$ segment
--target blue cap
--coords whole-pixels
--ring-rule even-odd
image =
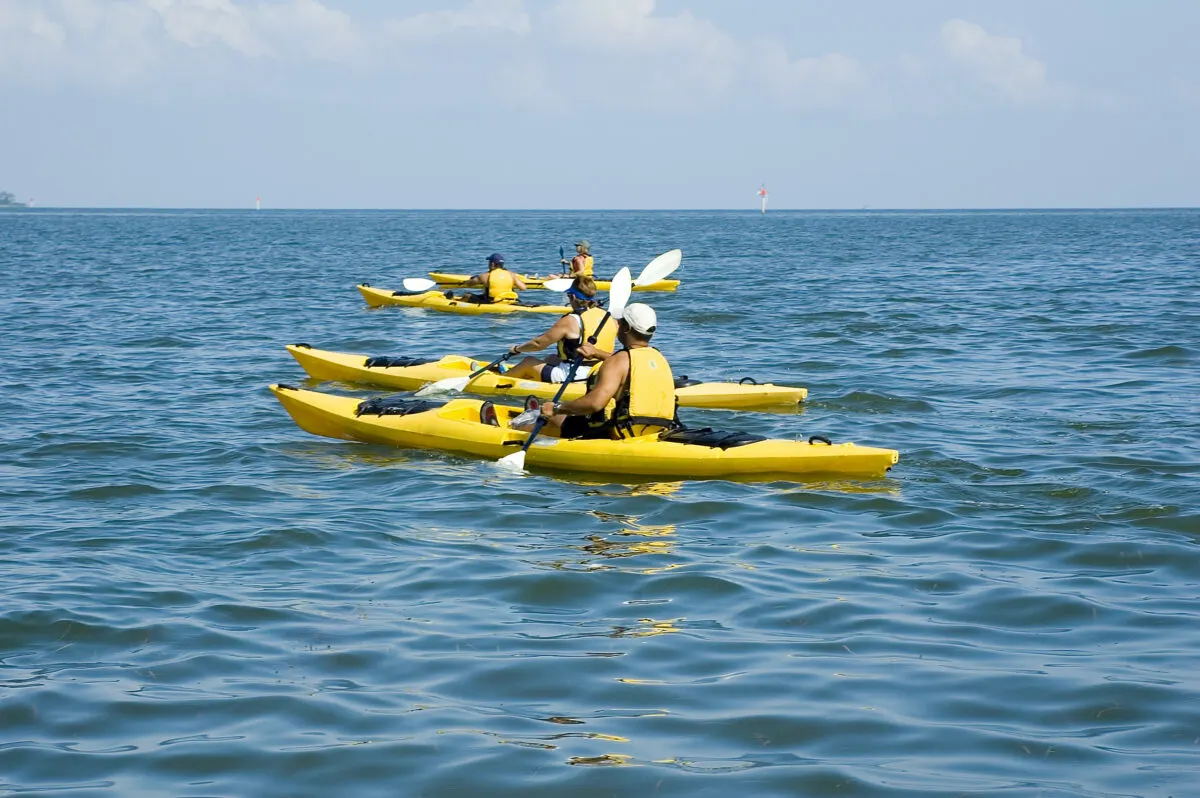
[[[574,285],[565,292],[566,296],[576,299],[583,302],[594,301],[594,296],[588,296],[574,287]]]
[[[493,253],[488,257],[487,262],[490,264],[498,264],[503,265],[505,262],[504,256],[499,253]]]

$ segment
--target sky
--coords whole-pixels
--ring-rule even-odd
[[[0,187],[40,206],[207,208],[267,208],[756,209],[760,184],[768,188],[770,208],[874,208],[1195,207],[1200,202],[1200,3],[1195,0],[741,0],[0,0]]]

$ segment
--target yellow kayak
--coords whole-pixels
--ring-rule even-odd
[[[449,299],[440,291],[433,290],[421,293],[412,293],[376,288],[364,283],[357,286],[369,306],[376,307],[392,305],[408,307],[419,307],[437,311],[471,315],[491,314],[530,313],[548,313],[565,314],[571,310],[568,306],[523,302],[507,304],[503,303],[476,303]]]
[[[429,277],[441,286],[448,288],[464,287],[466,282],[470,279],[470,275],[436,272],[429,272]],[[675,279],[664,279],[658,281],[639,286],[635,285],[632,291],[657,291],[674,292],[678,288],[680,281]],[[520,279],[526,284],[527,289],[531,290],[544,288],[544,281],[561,277],[564,275],[555,275],[544,277],[519,275]],[[610,290],[611,282],[607,280],[596,280],[597,289],[603,291]]]
[[[526,464],[533,467],[637,476],[692,478],[751,478],[760,480],[830,475],[864,478],[882,477],[898,460],[898,451],[846,443],[834,444],[814,438],[806,441],[768,439],[754,435],[695,429],[619,440],[577,440],[539,436],[527,452]],[[285,385],[271,385],[270,389],[301,429],[316,435],[346,440],[472,455],[496,460],[519,450],[529,435],[506,426],[522,409],[495,405],[498,427],[480,422],[482,400],[456,399],[443,405],[411,399],[360,399],[304,390]]]
[[[484,366],[486,362],[450,354],[434,361],[405,358],[374,357],[316,349],[304,344],[291,344],[286,348],[310,376],[317,379],[366,384],[411,391],[441,379],[465,377]],[[774,385],[769,383],[697,382],[681,377],[676,380],[676,393],[681,407],[740,409],[794,408],[807,397],[807,388]],[[530,395],[552,399],[561,385],[538,381],[517,379],[486,371],[471,383],[468,392],[479,395],[514,396],[520,399]],[[564,400],[576,399],[585,393],[584,382],[576,382],[569,385],[563,395]]]

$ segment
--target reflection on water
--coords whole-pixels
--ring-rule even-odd
[[[631,627],[627,626],[614,626],[614,631],[610,636],[614,638],[637,638],[650,637],[677,632],[681,631],[675,624],[687,620],[684,618],[680,618],[658,621],[648,618],[638,619],[638,626]]]
[[[603,496],[607,497],[648,495],[669,496],[679,491],[684,485],[685,481],[657,482],[630,482],[624,485],[618,475],[610,475],[610,478],[600,479],[583,476],[570,479],[559,477],[562,481],[569,481],[577,484],[605,486],[605,489],[590,489],[583,493],[588,496]]]
[[[628,743],[631,739],[624,737],[594,732],[567,732],[550,735],[513,736],[483,729],[445,729],[437,732],[442,735],[453,734],[477,734],[496,739],[499,743],[509,745],[547,750],[555,750],[560,747],[555,742],[573,739],[601,740],[609,742]]]
[[[590,757],[572,757],[567,760],[568,764],[572,765],[591,766],[623,766],[632,764],[632,757],[628,755],[614,754],[603,754],[605,755]]]
[[[887,477],[872,481],[831,480],[825,479],[798,480],[794,477],[784,477],[780,479],[788,484],[778,486],[782,495],[793,493],[806,493],[821,491],[863,495],[888,496],[898,498],[902,498],[901,483],[898,479]],[[903,451],[901,463],[903,466]],[[797,486],[796,482],[803,482]]]
[[[623,522],[622,528],[606,535],[594,534],[585,537],[586,543],[565,547],[586,554],[586,558],[573,560],[559,559],[541,562],[543,566],[559,570],[614,570],[622,567],[604,561],[637,557],[645,555],[668,555],[674,553],[676,524],[654,525],[640,525],[633,516],[590,510],[590,514],[604,521]],[[662,565],[634,569],[633,572],[648,574],[660,573],[678,567],[679,563],[667,563]]]
[[[588,536],[589,543],[581,546],[573,547],[592,554],[615,558],[635,556],[641,554],[666,553],[670,551],[671,543],[667,541],[612,541],[599,536]]]

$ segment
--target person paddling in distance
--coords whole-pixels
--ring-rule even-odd
[[[557,352],[543,359],[527,357],[505,372],[505,376],[560,384],[566,380],[569,364],[578,354],[582,356],[581,366],[575,370],[574,381],[585,380],[592,367],[611,356],[616,337],[616,325],[612,323],[599,327],[606,314],[595,299],[597,291],[594,280],[588,277],[577,277],[565,294],[572,308],[571,312],[562,316],[544,333],[524,343],[512,346],[508,351],[511,355],[542,350],[552,345],[557,345]],[[598,336],[594,345],[587,340],[594,335]]]
[[[483,294],[463,294],[456,297],[451,289],[445,292],[446,298],[482,304],[497,303],[511,304],[516,302],[518,298],[517,290],[526,290],[526,285],[517,275],[506,269],[503,255],[493,252],[488,258],[488,271],[473,276],[466,281],[465,286],[484,286]]]
[[[594,260],[590,253],[590,244],[585,238],[576,243],[576,255],[568,262],[565,258],[560,261],[562,265],[569,265],[569,273],[565,276],[573,278],[584,276],[594,278]]]
[[[674,378],[666,358],[649,343],[657,327],[656,313],[642,302],[625,306],[618,321],[617,338],[624,348],[605,360],[589,377],[587,394],[577,399],[565,402],[544,402],[539,409],[546,418],[546,432],[562,438],[623,438],[655,434],[677,426]]]

